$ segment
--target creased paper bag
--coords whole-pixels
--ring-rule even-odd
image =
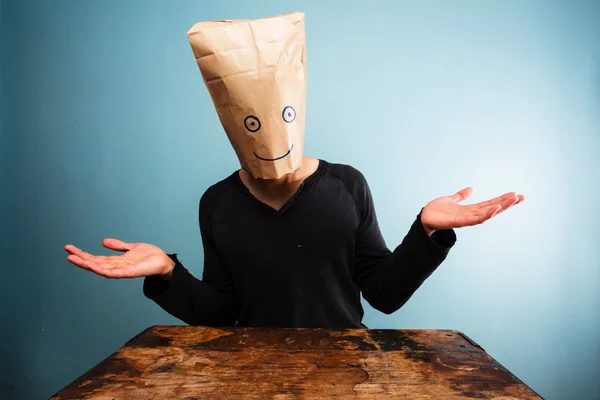
[[[278,16],[251,20],[232,20],[201,22],[194,25],[188,32],[188,38],[202,75],[225,131],[239,159],[241,166],[255,177],[269,179],[278,178],[301,167],[304,143],[306,82],[306,62],[304,13],[296,12]]]

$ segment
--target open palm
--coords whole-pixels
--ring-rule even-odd
[[[111,250],[121,251],[125,254],[114,256],[96,256],[88,253],[70,244],[63,248],[69,253],[67,260],[79,267],[93,272],[99,275],[110,278],[132,278],[168,274],[172,269],[174,263],[166,254],[163,250],[153,245],[145,243],[126,243],[116,239],[107,238],[102,241],[103,246]]]
[[[446,196],[438,198],[428,203],[423,210],[421,216],[421,220],[426,230],[431,232],[437,230],[450,229],[481,224],[486,221],[511,207],[525,200],[524,195],[514,193],[510,192],[496,198],[479,203],[470,205],[461,205],[460,202],[465,200],[472,195],[473,189],[468,187],[451,196]]]

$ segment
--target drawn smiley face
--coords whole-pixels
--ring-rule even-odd
[[[255,133],[261,130],[262,125],[259,118],[253,115],[248,115],[244,120],[244,125],[247,130],[252,133]],[[285,106],[282,111],[281,115],[284,122],[289,124],[293,122],[296,118],[296,113],[295,109],[291,106]],[[259,156],[255,151],[253,153],[257,159],[264,161],[276,161],[284,158],[288,156],[293,149],[294,145],[293,143],[286,153],[280,156],[273,158],[268,158]]]

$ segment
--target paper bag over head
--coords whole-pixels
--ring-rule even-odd
[[[188,32],[188,37],[202,75],[225,131],[239,159],[241,167],[257,178],[274,179],[292,172],[301,167],[304,143],[306,83],[306,62],[304,13],[295,12],[279,16],[250,20],[235,20],[200,22],[194,25]]]

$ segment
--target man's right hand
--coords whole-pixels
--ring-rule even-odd
[[[124,254],[116,256],[97,256],[87,253],[72,245],[67,245],[63,248],[69,253],[67,260],[79,267],[93,272],[101,276],[109,278],[133,278],[157,275],[164,279],[169,280],[171,277],[175,262],[161,249],[153,245],[145,243],[126,243],[116,239],[107,238],[103,240],[102,245],[111,250],[124,252]]]

